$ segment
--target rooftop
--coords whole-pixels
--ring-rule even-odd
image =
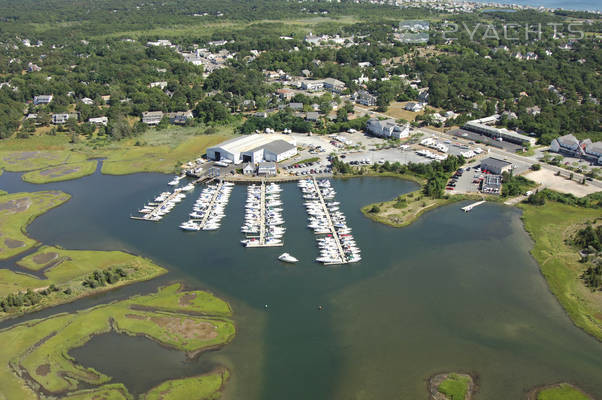
[[[294,146],[295,144],[294,139],[281,134],[253,134],[251,135],[247,135],[231,139],[213,147],[214,148],[220,148],[231,153],[242,153],[268,145],[274,142],[284,141]]]

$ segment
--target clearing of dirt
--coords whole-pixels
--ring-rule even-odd
[[[182,318],[170,317],[164,316],[166,317],[152,317],[151,320],[165,330],[180,337],[187,339],[194,339],[209,340],[217,337],[217,330],[212,324],[202,321],[197,321],[187,318]]]
[[[525,178],[529,179],[541,184],[545,187],[559,192],[572,194],[578,197],[582,197],[600,190],[599,187],[589,184],[582,184],[560,176],[556,176],[553,171],[542,168],[542,169],[524,174]]]
[[[189,294],[188,294],[181,296],[179,300],[179,304],[182,306],[188,306],[192,305],[192,301],[196,298],[196,293],[191,293]]]
[[[38,366],[35,371],[37,375],[41,376],[45,376],[49,374],[50,372],[50,368],[51,368],[50,364],[43,364],[39,366]]]
[[[22,247],[26,244],[22,241],[16,240],[8,238],[7,237],[4,241],[4,242],[7,247],[7,248],[12,249]]]
[[[74,173],[76,173],[81,169],[79,168],[72,168],[57,167],[53,168],[50,168],[40,172],[39,175],[47,177],[56,178],[60,177]]]
[[[31,203],[31,199],[27,197],[18,199],[14,199],[1,203],[0,204],[0,211],[8,211],[11,213],[18,213],[26,211],[30,207]]]
[[[53,252],[49,252],[47,253],[37,254],[33,256],[33,260],[36,264],[40,265],[49,263],[49,262],[54,260],[60,255],[57,253]]]

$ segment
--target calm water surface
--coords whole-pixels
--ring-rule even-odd
[[[42,242],[75,249],[122,249],[146,256],[169,268],[170,273],[161,278],[33,315],[39,317],[155,290],[158,285],[179,279],[192,288],[208,289],[232,303],[238,331],[236,339],[221,350],[204,354],[194,361],[186,360],[181,353],[160,348],[145,339],[124,337],[116,334],[102,335],[73,353],[83,365],[92,366],[126,384],[134,393],[141,393],[164,379],[198,374],[215,365],[225,365],[233,371],[224,396],[228,399],[426,399],[426,380],[434,373],[450,370],[476,372],[480,379],[479,399],[496,400],[520,399],[529,387],[561,381],[574,382],[596,397],[602,397],[602,345],[572,325],[550,292],[528,252],[532,244],[521,226],[519,210],[487,203],[464,215],[457,204],[428,213],[408,228],[393,229],[363,218],[358,208],[370,202],[388,199],[415,188],[414,184],[400,180],[368,178],[332,182],[364,256],[361,264],[325,268],[313,262],[317,252],[313,235],[305,226],[306,216],[299,191],[295,184],[285,184],[282,196],[287,229],[284,248],[246,249],[238,244],[246,187],[235,187],[220,232],[181,233],[176,226],[185,218],[198,194],[198,189],[158,225],[128,219],[129,215],[156,194],[167,189],[167,175],[141,174],[119,177],[96,175],[75,181],[45,185],[32,185],[20,181],[18,174],[4,173],[0,178],[0,187],[8,192],[59,189],[74,195],[71,201],[41,216],[28,229],[29,234]],[[280,263],[275,258],[284,250],[302,260],[293,266]]]

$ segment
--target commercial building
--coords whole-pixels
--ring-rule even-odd
[[[322,90],[324,87],[324,83],[323,81],[313,80],[303,80],[301,84],[301,88],[304,90],[311,91],[315,91]]]
[[[509,162],[495,158],[490,157],[482,160],[480,166],[481,170],[485,170],[489,171],[494,174],[500,175],[505,172],[510,172],[512,169],[512,164]]]
[[[488,174],[483,181],[481,189],[483,193],[499,195],[501,193],[502,179],[501,175],[494,175]]]
[[[243,162],[256,164],[265,160],[278,162],[291,157],[297,154],[297,150],[295,140],[289,136],[280,134],[252,134],[232,139],[207,149],[207,158],[213,160],[230,160],[235,164],[239,164]]]
[[[463,127],[463,129],[490,137],[497,140],[501,140],[516,144],[523,146],[530,145],[535,145],[536,141],[536,138],[531,137],[503,128],[498,128],[486,124],[481,120],[474,120],[466,123]]]
[[[375,119],[377,118],[373,118],[368,121],[366,130],[371,134],[375,136],[386,138],[399,139],[408,137],[410,129],[408,124],[402,126],[397,124],[394,119],[381,120]]]
[[[257,171],[258,175],[263,176],[273,176],[277,174],[277,168],[275,163],[273,162],[260,162],[258,166]]]

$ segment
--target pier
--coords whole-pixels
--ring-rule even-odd
[[[317,182],[315,177],[312,176],[312,181],[317,192],[321,206],[324,212],[328,222],[328,227],[336,243],[341,262],[328,262],[323,265],[328,265],[345,264],[348,262],[344,251],[342,247],[338,233],[335,228],[330,215],[330,212],[327,206],[323,197],[322,192]]]
[[[223,186],[223,182],[220,182],[217,187],[215,191],[207,208],[207,212],[205,213],[203,217],[200,221],[196,220],[193,221],[201,222],[200,223],[200,229],[203,229],[205,227],[208,220],[212,213],[213,208],[215,204],[215,202]]]
[[[476,202],[461,208],[462,211],[467,212],[471,211],[474,208],[486,202],[487,201],[479,201],[477,202]]]
[[[175,203],[179,202],[186,195],[179,189],[175,189],[173,193],[169,194],[165,199],[159,202],[154,201],[146,204],[145,208],[152,207],[154,208],[150,211],[145,213],[144,216],[136,216],[130,215],[130,218],[136,220],[148,221],[157,222],[162,219],[163,215],[171,211],[171,210],[175,205]]]
[[[278,226],[284,222],[280,214],[280,210],[270,210],[268,204],[269,201],[275,200],[280,203],[279,193],[280,189],[277,185],[271,184],[269,191],[263,180],[260,186],[250,185],[248,188],[245,222],[240,230],[246,233],[246,238],[240,242],[246,247],[274,247],[283,246],[282,238],[285,228]],[[268,210],[272,215],[268,216]]]

